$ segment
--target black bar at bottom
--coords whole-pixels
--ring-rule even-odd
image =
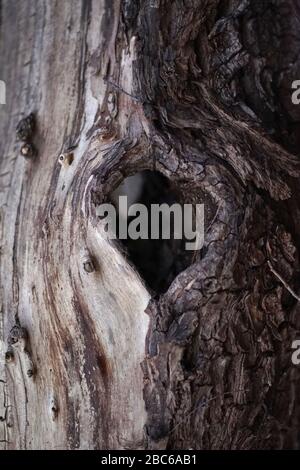
[[[134,468],[148,467],[161,465],[176,468],[183,465],[193,467],[212,468],[210,467],[223,468],[230,466],[237,466],[241,469],[251,467],[258,464],[269,468],[273,463],[277,465],[286,465],[292,462],[292,459],[298,456],[297,451],[202,451],[116,451],[97,450],[93,451],[42,451],[31,451],[1,451],[0,456],[0,464],[3,469],[5,464],[10,465],[15,464],[22,465],[22,469],[27,464],[39,464],[44,466],[53,464],[58,465],[62,465],[73,464],[80,467],[84,466],[93,465],[89,468],[100,468],[117,467],[118,465],[124,468]]]

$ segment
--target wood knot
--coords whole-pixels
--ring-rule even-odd
[[[57,418],[59,411],[59,407],[58,403],[57,398],[53,396],[50,400],[50,407],[49,405],[51,417],[54,422]]]
[[[35,148],[32,143],[27,143],[23,144],[20,151],[21,155],[25,158],[31,158],[35,156],[36,152]]]
[[[84,250],[82,261],[84,270],[88,273],[91,273],[95,271],[96,270],[96,266],[94,258],[91,255],[88,250]]]
[[[5,357],[7,364],[13,361],[16,354],[18,356],[22,364],[22,370],[25,371],[28,378],[31,378],[35,375],[36,371],[34,364],[31,357],[30,346],[29,341],[29,337],[26,329],[17,324],[16,323],[10,331],[8,338],[8,348]]]
[[[23,145],[21,146],[20,153],[23,157],[29,159],[35,156],[37,152],[32,142],[35,129],[36,126],[34,114],[32,113],[26,117],[21,120],[17,126],[16,130],[16,134],[17,138],[23,142]]]
[[[16,128],[16,134],[18,139],[24,142],[30,142],[31,139],[33,135],[35,128],[35,118],[33,112],[26,117],[21,120],[18,124]]]
[[[95,268],[92,260],[90,259],[85,261],[84,261],[83,265],[84,269],[87,273],[91,273],[95,271]]]
[[[109,114],[113,120],[117,115],[118,114],[117,99],[116,95],[114,92],[110,92],[108,95],[107,100],[107,107]]]
[[[5,359],[6,363],[10,363],[14,361],[14,354],[12,350],[7,350],[7,352],[5,354]]]
[[[33,377],[35,373],[34,369],[31,368],[27,370],[27,375],[29,378]]]
[[[14,325],[12,329],[10,331],[8,338],[8,345],[10,346],[22,341],[25,344],[28,338],[27,330],[19,325]]]
[[[62,166],[67,167],[71,165],[74,159],[74,155],[73,152],[69,152],[67,151],[61,154],[60,155],[58,161]]]

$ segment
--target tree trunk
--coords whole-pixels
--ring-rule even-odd
[[[299,269],[300,200],[298,189],[300,108],[291,102],[291,82],[300,78],[299,32],[300,12],[298,0],[69,0],[1,0],[0,79],[6,82],[6,105],[0,105],[0,152],[1,302],[0,443],[6,449],[145,449],[213,449],[298,448],[300,373],[291,361],[292,341],[299,336],[299,302],[297,298]],[[164,292],[153,292],[118,244],[108,241],[95,211],[127,176],[146,170],[156,171],[167,177],[184,202],[205,203],[205,247],[173,278]]]

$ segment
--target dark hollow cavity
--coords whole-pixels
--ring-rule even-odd
[[[160,294],[166,291],[176,276],[190,265],[193,260],[195,253],[185,249],[186,239],[179,240],[172,237],[172,229],[170,239],[162,239],[160,234],[160,239],[141,239],[133,240],[129,238],[125,240],[119,240],[124,248],[129,260],[133,263],[148,287],[156,293]],[[145,205],[148,210],[148,221],[149,233],[151,233],[151,220],[150,216],[152,204],[161,204],[165,203],[169,205],[176,203],[182,204],[182,196],[178,190],[170,180],[158,172],[146,170],[135,174],[135,175],[125,178],[119,187],[111,194],[110,198],[116,207],[119,195],[126,195],[128,198],[128,206],[134,203],[139,203]],[[171,229],[174,225],[173,216],[171,216]],[[131,220],[136,217],[129,217],[127,227]],[[117,224],[117,235],[118,233],[118,222]]]

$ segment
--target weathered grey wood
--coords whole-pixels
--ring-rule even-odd
[[[300,16],[297,0],[263,2],[203,0],[75,0],[62,2],[41,0],[1,0],[0,78],[7,83],[7,105],[0,108],[1,314],[0,438],[3,448],[161,448],[230,449],[299,447],[299,370],[291,365],[291,344],[299,332],[299,305],[274,273],[274,269],[299,295],[297,280],[299,265],[299,109],[292,105],[289,94],[291,81],[300,77],[298,29]],[[106,240],[95,210],[127,175],[146,169],[156,169],[172,180],[186,202],[205,202],[207,222],[204,251],[175,279],[166,293],[154,299],[128,260],[116,246]],[[38,156],[25,160],[20,154],[21,143],[17,141],[15,129],[21,118],[33,112],[37,120],[33,140]],[[85,263],[94,266],[86,272]]]
[[[1,405],[5,402],[5,409],[1,413],[1,439],[8,448],[121,448],[141,445],[145,415],[142,393],[142,372],[139,364],[143,360],[148,319],[144,312],[149,296],[138,277],[113,247],[103,240],[97,226],[88,216],[89,184],[92,175],[103,159],[105,141],[91,130],[97,113],[107,100],[108,89],[102,78],[109,59],[112,65],[116,39],[114,32],[119,22],[118,3],[110,19],[111,5],[103,1],[32,2],[4,1],[2,5],[1,44],[1,75],[7,84],[7,105],[1,109],[1,355]],[[35,159],[25,161],[19,154],[21,143],[16,140],[15,128],[19,120],[30,112],[36,113],[37,127],[33,142],[39,152]],[[29,339],[30,357],[36,370],[33,377],[27,377],[28,355],[13,345],[15,360],[3,365],[10,329],[17,323],[27,329]],[[72,165],[59,165],[59,156],[68,144],[76,144]],[[96,262],[96,272],[85,273],[83,265],[87,250]],[[128,75],[126,84],[131,87]],[[118,122],[122,123],[121,112]]]

